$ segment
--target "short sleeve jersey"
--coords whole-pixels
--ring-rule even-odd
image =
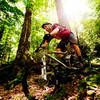
[[[59,32],[56,34],[55,38],[58,39],[68,39],[70,33],[71,34],[72,33],[71,30],[65,28],[61,26],[54,24],[52,27],[54,28],[52,29],[59,28]]]

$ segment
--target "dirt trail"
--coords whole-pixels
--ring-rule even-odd
[[[29,91],[32,96],[35,96],[35,99],[40,100],[44,100],[43,98],[48,94],[49,94],[53,91],[55,86],[53,85],[47,85],[47,83],[43,82],[41,79],[41,75],[35,74],[34,73],[35,72],[32,72],[33,74],[32,73],[30,77],[29,75],[27,82],[29,87]],[[28,100],[24,93],[22,89],[22,85],[20,84],[19,83],[16,87],[11,90],[5,90],[3,85],[0,85],[0,100]],[[79,78],[75,77],[72,78],[74,79],[70,82],[65,83],[67,84],[63,84],[65,89],[66,89],[67,92],[64,94],[64,98],[63,96],[58,97],[57,99],[52,99],[55,100],[76,100],[75,98],[81,93],[78,92],[78,88],[80,84],[81,80]],[[96,100],[100,100],[100,99],[96,99],[92,99],[91,96],[87,95],[84,100]],[[96,98],[98,98],[96,97],[100,95],[100,89],[98,86],[98,89],[93,92],[96,93],[97,96],[94,97]],[[86,90],[87,91],[84,91],[80,92],[84,94],[84,92],[90,92]],[[81,100],[82,99],[77,99],[77,100]]]

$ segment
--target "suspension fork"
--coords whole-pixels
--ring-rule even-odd
[[[41,58],[43,65],[41,69],[41,74],[43,79],[46,80],[47,80],[47,76],[46,69],[46,60],[45,49],[43,52],[43,57]]]

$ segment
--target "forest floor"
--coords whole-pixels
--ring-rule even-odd
[[[51,85],[49,84],[48,86],[48,82],[45,82],[41,79],[41,75],[34,73],[34,72],[33,70],[28,78],[27,82],[29,87],[30,94],[35,97],[36,100],[96,100],[100,100],[100,86],[95,87],[97,88],[89,89],[85,89],[81,91],[79,91],[79,87],[83,78],[88,77],[86,76],[81,75],[80,77],[74,76],[73,76],[71,81],[67,82],[68,83],[61,84],[62,89],[61,91],[56,93],[56,91],[51,97],[53,99],[50,99],[49,93],[50,94],[51,94],[55,87],[55,85],[51,84]],[[1,84],[0,87],[0,100],[28,100],[23,91],[22,84],[20,84],[16,85],[13,89],[9,90],[6,90],[5,88],[5,84]],[[49,99],[44,99],[45,96],[49,97],[47,98]],[[81,96],[80,97],[80,98],[77,97]]]

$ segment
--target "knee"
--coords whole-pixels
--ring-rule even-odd
[[[61,48],[56,48],[57,53],[58,52],[62,52]],[[65,55],[62,54],[58,54],[59,58],[61,58]]]
[[[56,51],[60,51],[61,53],[61,48],[56,48]]]

